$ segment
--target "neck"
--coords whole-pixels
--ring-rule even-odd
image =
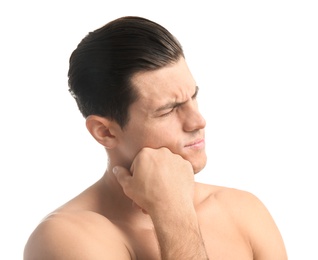
[[[141,209],[136,206],[131,199],[127,197],[124,193],[122,188],[118,182],[110,167],[108,168],[100,181],[101,188],[106,203],[105,205],[107,209],[105,214],[107,218],[112,219],[117,219],[118,221],[123,220],[127,221],[128,219],[133,222],[133,219],[142,219],[150,217],[144,214]]]

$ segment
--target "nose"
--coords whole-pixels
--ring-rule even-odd
[[[190,132],[205,128],[206,124],[206,122],[204,118],[200,112],[197,105],[196,101],[192,101],[191,103],[185,111],[184,116],[184,123],[183,125],[184,131],[189,132]]]

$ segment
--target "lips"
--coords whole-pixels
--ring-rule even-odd
[[[201,139],[199,139],[184,146],[187,147],[200,148],[204,146],[205,142],[203,138]]]

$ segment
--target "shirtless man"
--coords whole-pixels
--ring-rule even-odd
[[[70,58],[69,81],[70,92],[74,97],[82,114],[86,119],[86,125],[89,132],[106,150],[108,163],[105,173],[97,182],[73,199],[51,213],[41,222],[31,235],[25,247],[24,260],[82,260],[124,260],[128,259],[151,260],[162,259],[167,260],[204,259],[243,260],[247,259],[268,260],[286,260],[287,256],[281,235],[272,217],[260,200],[250,193],[244,191],[194,182],[194,175],[202,170],[206,164],[205,141],[205,121],[198,109],[197,98],[199,89],[186,63],[183,51],[179,43],[166,29],[151,21],[138,17],[122,17],[109,23],[86,36],[81,42]]]

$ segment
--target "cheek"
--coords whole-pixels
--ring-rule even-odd
[[[128,146],[135,149],[135,150],[139,150],[144,147],[149,147],[153,148],[166,147],[175,152],[180,149],[177,144],[180,139],[180,133],[176,133],[173,128],[173,124],[165,124],[143,123],[142,127],[139,125],[135,127],[130,129],[129,133],[126,133],[125,141]]]
[[[173,150],[177,149],[176,145],[178,141],[178,136],[180,136],[176,134],[168,127],[165,128],[157,129],[150,135],[152,136],[148,136],[148,141],[149,145],[151,145],[157,148],[165,146],[164,147],[170,148],[168,149]]]

